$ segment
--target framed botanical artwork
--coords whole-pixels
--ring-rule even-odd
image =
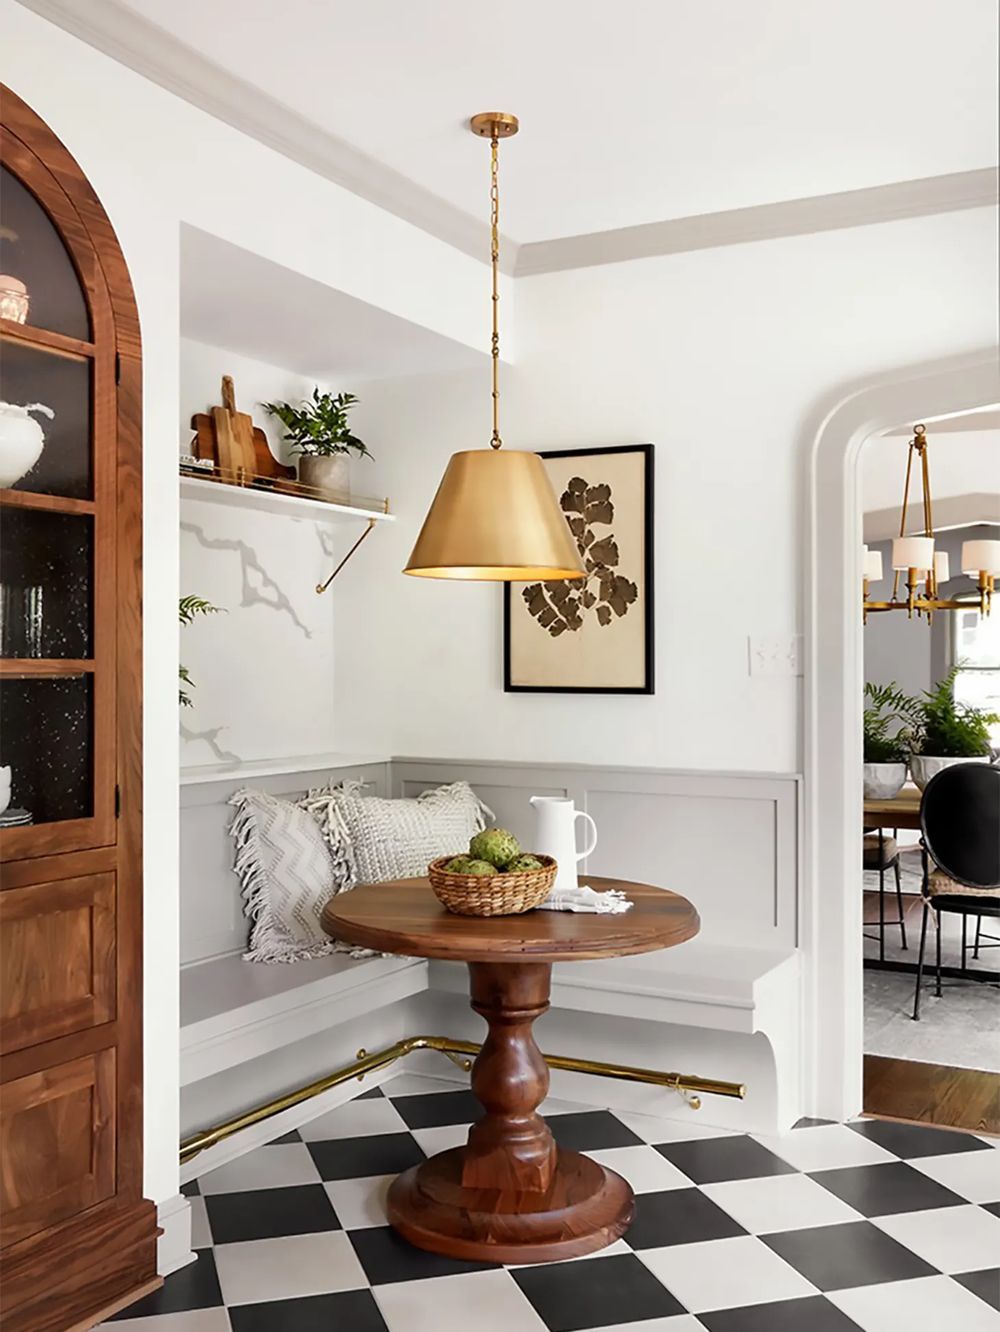
[[[551,582],[511,583],[504,586],[504,687],[507,692],[654,693],[653,628],[653,445],[637,445],[540,453],[587,570],[586,579]]]

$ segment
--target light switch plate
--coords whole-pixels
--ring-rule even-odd
[[[748,659],[749,673],[753,676],[784,677],[795,677],[802,674],[802,639],[800,635],[781,637],[756,636],[752,635],[748,639]]]

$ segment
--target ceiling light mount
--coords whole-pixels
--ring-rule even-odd
[[[492,111],[474,115],[469,122],[469,128],[477,135],[481,137],[502,139],[511,137],[519,131],[519,122],[518,117],[510,113]]]

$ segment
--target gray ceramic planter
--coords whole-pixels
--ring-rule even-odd
[[[300,483],[321,493],[323,497],[346,502],[350,501],[350,462],[347,454],[336,454],[327,456],[309,455],[301,455],[298,462],[298,478]]]

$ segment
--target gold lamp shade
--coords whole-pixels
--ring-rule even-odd
[[[503,449],[479,449],[452,455],[404,572],[413,576],[490,581],[564,580],[585,577],[578,550],[540,457],[534,453]]]

